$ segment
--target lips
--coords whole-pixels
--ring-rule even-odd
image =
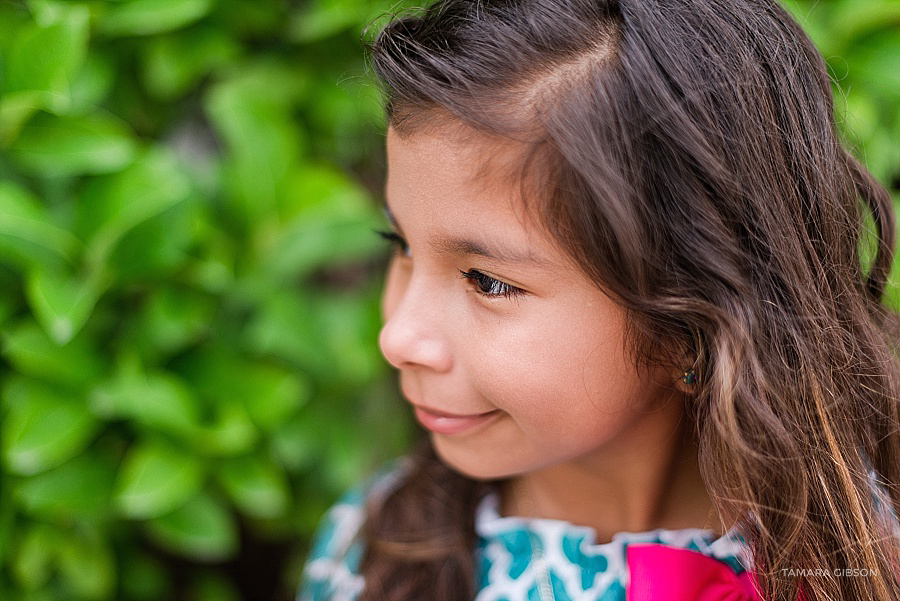
[[[498,411],[494,410],[480,413],[466,414],[456,414],[438,410],[423,406],[414,404],[415,408],[434,415],[437,416],[452,418],[471,418],[483,416]]]
[[[479,427],[495,420],[502,413],[499,409],[479,414],[459,415],[440,413],[414,405],[416,418],[425,428],[435,433],[450,435],[457,435],[470,432]]]

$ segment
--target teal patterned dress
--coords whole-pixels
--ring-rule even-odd
[[[610,542],[598,544],[592,529],[560,520],[500,516],[498,510],[499,496],[493,489],[482,498],[477,508],[475,525],[478,541],[475,552],[478,592],[475,601],[540,601],[539,586],[551,586],[555,601],[625,601],[628,578],[626,566],[626,548],[633,543],[657,543],[701,553],[725,563],[739,575],[753,565],[747,543],[734,529],[718,537],[712,530],[692,529],[673,530],[659,529],[640,533],[624,532],[616,534]],[[364,587],[364,579],[358,572],[363,549],[358,533],[363,521],[363,504],[368,494],[383,494],[402,476],[407,465],[401,462],[373,477],[369,482],[348,493],[333,506],[321,522],[305,568],[297,601],[354,601]],[[874,493],[887,494],[872,479]],[[900,526],[893,515],[893,522],[900,532]]]

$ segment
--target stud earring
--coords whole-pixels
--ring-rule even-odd
[[[697,376],[695,370],[692,368],[688,368],[683,371],[681,378],[682,382],[687,385],[693,385],[697,383]]]

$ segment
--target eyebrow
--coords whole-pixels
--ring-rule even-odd
[[[530,252],[520,252],[491,248],[478,241],[464,238],[448,237],[440,237],[430,240],[430,244],[435,251],[441,254],[469,256],[479,256],[505,263],[516,263],[523,264],[530,263],[546,267],[552,267],[553,263],[537,256]],[[403,232],[385,200],[382,205],[382,210],[388,220],[398,233],[403,237]]]

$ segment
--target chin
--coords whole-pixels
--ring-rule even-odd
[[[495,452],[482,453],[474,451],[462,441],[447,441],[444,436],[431,434],[432,445],[438,457],[452,470],[472,480],[485,481],[501,479],[521,474],[530,471],[530,466],[518,465],[514,457],[504,457],[500,454]]]

